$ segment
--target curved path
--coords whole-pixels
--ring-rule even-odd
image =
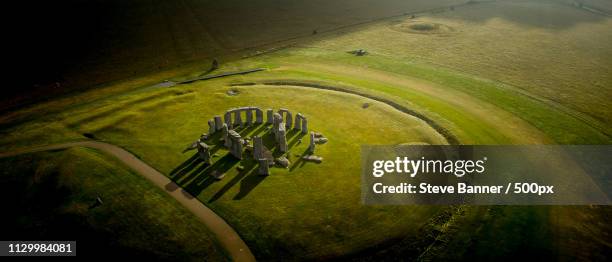
[[[227,251],[233,261],[256,261],[250,250],[234,229],[219,216],[186,191],[182,190],[176,190],[181,188],[164,175],[139,159],[129,152],[117,146],[106,143],[94,141],[82,141],[80,142],[74,142],[18,149],[7,152],[0,153],[0,158],[14,156],[21,154],[64,149],[75,147],[84,147],[96,149],[113,156],[138,173],[146,178],[174,198],[204,223],[214,234],[221,244]]]

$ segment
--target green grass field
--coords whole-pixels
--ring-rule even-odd
[[[561,1],[500,1],[458,7],[453,10],[392,18],[352,28],[318,34],[289,47],[223,63],[217,73],[265,67],[265,71],[161,88],[154,85],[166,79],[178,81],[199,75],[207,69],[209,61],[188,63],[183,66],[125,80],[86,92],[65,96],[0,116],[0,146],[5,150],[35,145],[84,140],[84,135],[125,148],[170,178],[220,215],[241,235],[258,259],[280,258],[289,260],[368,257],[374,260],[391,257],[428,260],[474,258],[490,260],[509,257],[603,260],[611,245],[606,218],[611,210],[607,207],[529,207],[363,206],[360,201],[360,144],[449,143],[443,133],[447,132],[461,144],[612,144],[610,101],[612,82],[612,19],[568,5]],[[231,108],[256,105],[261,108],[285,108],[308,116],[310,129],[324,134],[330,141],[317,147],[316,154],[325,158],[322,164],[301,162],[298,157],[306,150],[308,137],[290,131],[290,160],[293,164],[287,169],[273,168],[269,177],[258,177],[253,160],[233,160],[222,147],[214,147],[213,169],[194,160],[194,152],[180,153],[208,129],[207,120]],[[62,159],[88,159],[93,157],[100,161],[78,162],[81,168],[117,168],[97,154],[84,150],[70,150]],[[195,249],[202,242],[188,243],[194,251],[221,256],[210,243],[201,250]],[[260,126],[236,130],[244,136],[263,134],[266,128]],[[209,175],[214,169],[227,173],[223,180],[215,181]],[[379,101],[388,101],[417,114],[407,114]],[[355,56],[346,52],[362,48],[370,53],[365,56]],[[147,204],[174,207],[171,199]],[[144,183],[134,178],[124,186],[137,184],[146,189]],[[348,92],[312,88],[319,86],[334,87]],[[27,159],[11,163],[26,169]],[[413,24],[431,24],[415,29],[406,29]],[[230,89],[239,93],[235,97],[227,94]],[[441,30],[424,33],[412,31]],[[80,175],[81,169],[72,172]]]
[[[140,176],[126,169],[117,161],[92,150],[84,149],[71,149],[64,151],[30,154],[0,160],[0,183],[4,189],[2,193],[3,199],[4,214],[1,220],[3,236],[8,239],[77,240],[77,252],[90,253],[99,253],[101,258],[120,254],[126,257],[139,257],[143,259],[176,259],[189,261],[214,260],[226,260],[225,252],[216,242],[215,238],[201,222],[193,215],[165,193]],[[102,205],[96,205],[96,197],[101,197]]]

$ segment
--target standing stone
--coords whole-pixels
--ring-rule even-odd
[[[284,126],[280,126],[280,128],[278,132],[278,140],[279,150],[284,153],[288,151],[288,146],[286,136],[286,130]]]
[[[310,132],[310,141],[308,149],[309,153],[312,154],[315,152],[315,134],[314,132]]]
[[[230,110],[226,111],[226,112],[224,116],[224,121],[227,126],[227,127],[231,127],[232,126],[231,117],[232,112],[233,111]]]
[[[256,124],[262,124],[263,122],[263,112],[262,110],[258,108],[254,108],[256,115],[255,125]]]
[[[233,130],[230,130],[228,136],[229,134],[229,140],[231,140],[230,153],[235,157],[239,159],[242,159],[242,141],[240,134]]]
[[[287,109],[283,109],[285,108],[281,109],[280,108],[279,112],[283,118],[285,122],[286,128],[287,130],[291,128],[292,124],[293,116],[292,118],[292,113]]]
[[[273,109],[269,109],[265,110],[267,111],[267,119],[266,124],[273,124],[274,120],[274,113]]]
[[[255,159],[259,159],[263,158],[263,141],[262,137],[256,136],[254,136],[253,139],[253,158]]]
[[[301,130],[303,134],[309,133],[308,132],[308,122],[306,117],[302,117]]]
[[[223,121],[222,120],[221,116],[217,116],[219,115],[215,116],[214,117],[214,122],[216,129],[217,130],[221,130],[222,128]]]
[[[253,113],[252,108],[248,108],[246,111],[246,125],[249,126],[253,123]]]
[[[278,113],[274,113],[273,120],[273,130],[272,130],[276,135],[282,122],[282,116]]]
[[[231,144],[231,140],[229,138],[229,132],[228,125],[224,123],[222,127],[222,134],[223,134],[222,138],[224,141],[224,145],[226,148],[230,148]]]
[[[260,175],[264,176],[268,176],[269,174],[269,163],[267,159],[263,158],[262,159],[258,159],[259,164],[258,173]]]
[[[211,159],[210,153],[210,149],[208,145],[202,142],[199,142],[197,146],[199,157],[203,162],[207,164],[211,164],[210,158]]]
[[[212,120],[208,120],[209,130],[209,135],[211,135],[215,133],[217,129],[215,123],[215,121],[211,119]]]
[[[234,126],[242,126],[243,124],[241,113],[241,111],[242,110],[238,109],[234,111],[235,117],[234,122]]]
[[[294,129],[300,130],[301,128],[301,122],[303,117],[301,113],[297,113],[295,118]]]

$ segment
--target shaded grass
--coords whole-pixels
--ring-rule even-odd
[[[202,223],[173,199],[140,176],[125,169],[116,161],[89,149],[70,149],[65,151],[31,154],[0,160],[2,171],[1,176],[3,203],[6,213],[2,216],[3,236],[12,239],[33,239],[76,240],[78,244],[79,256],[112,257],[116,256],[153,259],[208,260],[227,260],[225,253],[215,242],[214,238]],[[102,204],[96,204],[96,197],[102,198]]]

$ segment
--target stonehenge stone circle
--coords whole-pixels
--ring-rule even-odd
[[[263,111],[256,107],[242,107],[240,108],[233,108],[225,112],[223,121],[227,124],[230,129],[236,126],[244,127],[246,125],[250,125],[254,123],[259,124],[263,123]],[[245,112],[246,119],[244,122],[242,116],[242,112]],[[231,120],[233,115],[233,121]],[[221,120],[219,116],[219,121]],[[217,119],[214,120],[217,121]]]
[[[222,118],[219,114],[208,120],[209,131],[203,135],[207,138],[196,141],[191,147],[184,151],[197,148],[199,157],[207,164],[211,164],[211,158],[210,147],[204,141],[210,136],[220,130],[222,134],[223,145],[228,149],[231,155],[242,160],[242,153],[246,146],[247,155],[252,154],[253,159],[257,160],[259,165],[258,173],[261,175],[269,175],[269,166],[275,162],[273,154],[263,143],[263,136],[255,136],[251,139],[247,138],[243,139],[239,133],[234,130],[234,127],[240,127],[264,124],[264,114],[262,109],[250,106],[248,107],[232,108],[226,111]],[[289,151],[287,138],[287,134],[290,129],[300,130],[302,134],[308,134],[308,119],[299,112],[294,116],[288,109],[282,108],[276,112],[272,109],[266,109],[266,120],[265,124],[273,124],[264,130],[270,130],[274,135],[274,144],[277,145],[280,152],[285,153]],[[309,155],[302,158],[305,160],[320,163],[322,158],[314,155],[316,144],[323,144],[328,140],[319,133],[310,132],[310,143],[308,149]],[[280,157],[276,159],[282,167],[287,167],[290,163],[286,157]],[[246,119],[243,121],[242,112],[245,112]],[[253,141],[252,147],[249,140]],[[303,139],[297,138],[299,142]]]

